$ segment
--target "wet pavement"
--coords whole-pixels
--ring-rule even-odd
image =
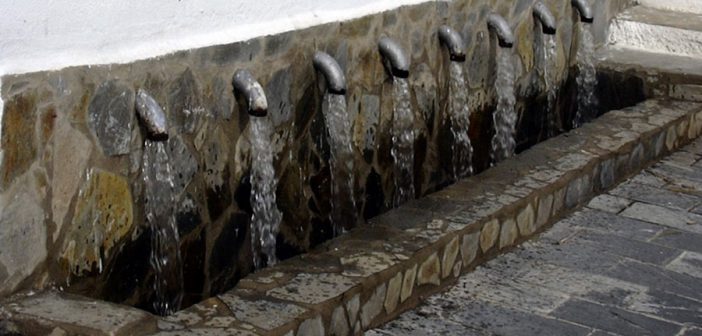
[[[611,335],[702,335],[702,140],[698,140],[590,202],[588,206],[561,220],[545,233],[463,276],[450,291],[427,298],[423,305],[378,329],[369,331],[366,335]]]

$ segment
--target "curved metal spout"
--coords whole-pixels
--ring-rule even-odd
[[[581,22],[588,23],[593,23],[594,19],[591,8],[587,0],[571,0],[572,5],[579,13],[580,18]]]
[[[450,56],[450,60],[457,62],[464,62],[466,58],[465,50],[465,46],[462,37],[455,31],[451,28],[445,25],[443,25],[439,28],[438,33],[439,39],[442,45],[443,45],[448,49]]]
[[[252,116],[261,117],[266,116],[268,107],[266,96],[262,86],[255,80],[253,76],[248,70],[240,69],[234,75],[232,83],[234,88],[234,94],[242,97],[247,106],[246,106],[248,114]]]
[[[388,37],[382,37],[380,40],[378,45],[380,53],[383,58],[383,63],[388,71],[394,76],[400,78],[407,78],[409,75],[410,62],[401,46],[394,40]]]
[[[139,118],[143,123],[147,130],[147,137],[152,140],[159,141],[168,140],[167,122],[167,118],[165,113],[162,108],[154,98],[143,89],[138,89],[135,102],[136,108]]]
[[[327,83],[327,88],[330,93],[343,95],[346,91],[346,79],[343,70],[335,59],[326,53],[318,51],[314,53],[313,64],[315,69],[323,74]]]
[[[495,33],[497,37],[499,42],[499,46],[503,48],[512,48],[515,40],[514,35],[509,25],[505,19],[501,16],[493,13],[488,16],[487,21],[488,27],[490,31]]]
[[[536,19],[541,23],[542,29],[543,34],[552,35],[556,34],[556,19],[546,5],[543,2],[539,1],[533,6],[533,14]]]

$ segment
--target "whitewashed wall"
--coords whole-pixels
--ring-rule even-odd
[[[337,20],[344,20],[408,4],[426,2],[427,0],[168,0],[130,0],[108,1],[84,0],[0,0],[0,75],[56,69],[74,65],[120,63],[161,55],[175,51],[204,46],[228,43],[263,35],[272,34]]]

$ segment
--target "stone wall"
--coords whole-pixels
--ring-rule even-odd
[[[168,113],[171,136],[167,144],[178,196],[175,214],[180,235],[185,277],[186,304],[226,290],[252,270],[249,224],[250,214],[248,115],[241,112],[232,94],[231,77],[236,69],[249,68],[264,86],[269,100],[269,113],[276,130],[273,141],[276,173],[280,180],[276,196],[284,217],[276,251],[281,259],[299,254],[331,238],[328,152],[320,95],[310,56],[317,49],[334,55],[346,71],[348,83],[348,111],[353,121],[358,213],[366,220],[390,209],[393,189],[390,128],[392,117],[392,81],[384,71],[376,44],[382,34],[398,40],[411,57],[410,86],[416,125],[415,181],[418,194],[425,194],[451,183],[448,164],[451,154],[447,147],[447,109],[448,55],[439,45],[436,30],[442,24],[449,24],[462,34],[468,47],[466,70],[472,112],[470,136],[477,151],[474,164],[479,171],[488,167],[492,118],[495,44],[488,35],[485,17],[493,10],[509,20],[519,41],[514,47],[520,120],[538,120],[540,111],[529,106],[543,93],[543,83],[534,67],[534,21],[530,10],[533,0],[475,0],[447,2],[431,2],[356,19],[232,44],[185,51],[135,63],[77,67],[1,78],[3,100],[0,181],[0,294],[5,295],[24,289],[55,286],[86,295],[148,308],[153,280],[149,259],[151,233],[144,216],[144,183],[141,174],[145,132],[135,118],[134,98],[137,88],[147,89]],[[558,20],[556,82],[564,84],[568,74],[574,17],[569,0],[545,0]],[[596,16],[608,18],[624,1],[595,1]],[[543,140],[539,129],[528,128],[518,134],[519,143],[528,144]]]

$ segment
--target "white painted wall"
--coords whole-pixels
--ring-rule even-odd
[[[338,20],[345,20],[405,5],[437,0],[206,0],[3,0],[0,4],[0,74],[13,74],[56,69],[74,65],[120,63],[161,55],[180,50],[245,40],[253,37],[277,33]]]
[[[702,14],[702,0],[637,0],[640,4],[645,6],[667,10],[676,11],[695,13]]]

